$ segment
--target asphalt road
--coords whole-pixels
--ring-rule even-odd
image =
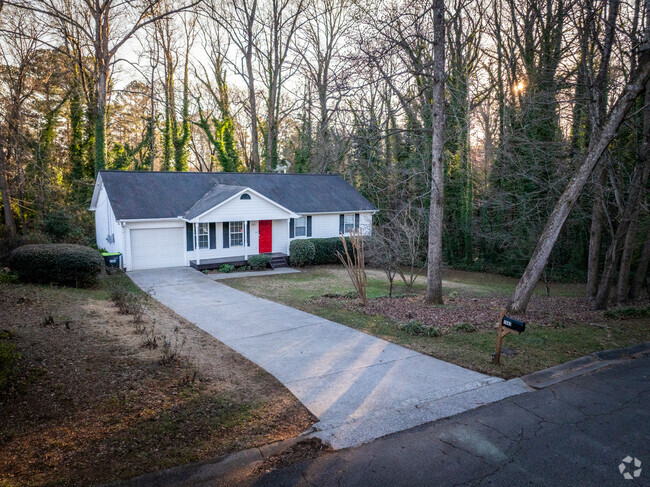
[[[440,421],[390,435],[356,448],[326,454],[316,459],[291,466],[248,481],[244,485],[267,486],[450,486],[455,485],[506,486],[530,485],[551,486],[617,486],[650,485],[650,355],[556,384],[541,390],[513,397]],[[642,462],[640,475],[627,481],[619,470],[619,466],[628,455]],[[636,467],[630,465],[623,471],[633,475]]]

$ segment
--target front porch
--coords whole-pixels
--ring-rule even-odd
[[[244,254],[240,256],[231,256],[218,258],[200,259],[198,265],[196,260],[190,260],[190,266],[200,271],[217,269],[223,265],[226,264],[232,265],[236,267],[240,267],[247,264],[247,258]],[[274,269],[282,267],[287,267],[287,259],[288,255],[280,252],[271,252],[273,253],[257,254],[254,255],[269,255],[271,258],[271,267]]]

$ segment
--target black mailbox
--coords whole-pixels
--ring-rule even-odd
[[[502,322],[502,326],[508,328],[512,330],[520,333],[525,331],[525,323],[503,315]]]

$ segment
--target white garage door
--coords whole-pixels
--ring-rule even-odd
[[[165,228],[163,229],[140,229],[131,231],[131,270],[179,266],[184,266],[184,252],[185,232],[185,228]]]

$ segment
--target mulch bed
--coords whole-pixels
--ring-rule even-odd
[[[370,299],[364,308],[356,300],[342,297],[332,298],[320,298],[316,302],[322,301],[322,305],[335,299],[348,309],[371,315],[385,316],[400,322],[416,321],[426,326],[435,326],[446,332],[456,324],[469,323],[480,329],[488,330],[493,328],[500,312],[507,304],[508,297],[492,297],[480,298],[458,297],[447,298],[443,306],[434,306],[426,304],[423,297],[419,295],[406,297]],[[525,317],[525,321],[544,326],[550,326],[580,324],[601,324],[613,320],[604,316],[602,311],[592,311],[590,299],[577,297],[541,297],[535,296],[530,303]]]

